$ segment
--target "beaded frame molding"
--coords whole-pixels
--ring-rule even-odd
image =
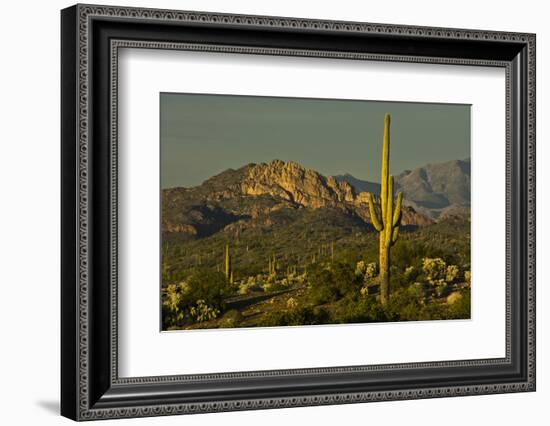
[[[75,420],[85,420],[241,410],[528,391],[535,391],[535,38],[532,34],[256,16],[87,5],[78,5],[62,10],[62,279],[61,307],[62,311],[61,414]],[[118,52],[120,48],[180,50],[283,56],[304,56],[334,59],[487,66],[505,68],[506,78],[506,335],[505,358],[356,366],[329,366],[321,368],[190,375],[122,378],[118,376],[117,273],[118,186],[117,177]]]

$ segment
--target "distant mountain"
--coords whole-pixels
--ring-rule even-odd
[[[346,174],[340,175],[335,175],[334,177],[337,182],[346,182],[350,184],[357,192],[367,192],[375,194],[380,194],[380,184],[363,180],[356,178],[347,172]]]
[[[404,204],[412,207],[418,212],[423,214],[432,219],[440,219],[452,216],[462,216],[469,215],[470,209],[470,159],[464,160],[455,160],[443,163],[431,164],[412,170],[407,170],[395,177],[396,187],[404,192]],[[381,186],[378,184],[358,179],[348,174],[335,176],[335,181],[348,183],[359,191],[367,191],[378,194]]]
[[[220,232],[269,232],[280,225],[299,222],[308,227],[317,224],[337,223],[343,226],[371,228],[371,224],[366,193],[355,188],[345,180],[338,180],[331,176],[326,177],[297,163],[275,160],[270,163],[248,164],[236,170],[230,169],[210,178],[200,185],[192,188],[174,188],[162,190],[162,230],[167,233],[177,233],[188,238],[195,239],[204,237]],[[411,206],[404,206],[402,220],[403,226],[421,226],[433,223],[430,219],[419,213]],[[375,203],[380,203],[376,196]]]

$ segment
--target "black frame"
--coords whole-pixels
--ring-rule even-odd
[[[76,5],[61,12],[62,183],[61,388],[61,414],[75,420],[237,410],[526,391],[535,391],[535,35],[528,34],[252,16],[82,5]],[[507,348],[506,358],[371,366],[353,366],[182,376],[119,378],[117,373],[116,280],[116,119],[117,49],[122,47],[210,50],[277,55],[317,56],[357,60],[387,60],[405,62],[445,63],[505,67],[507,75]]]

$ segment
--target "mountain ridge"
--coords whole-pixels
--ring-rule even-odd
[[[469,158],[462,160],[453,160],[441,163],[433,163],[411,170],[406,170],[394,177],[396,188],[404,192],[404,204],[412,207],[418,212],[434,220],[456,215],[464,216],[469,215],[470,201],[471,166]],[[346,181],[357,190],[365,190],[377,194],[380,190],[380,184],[359,179],[349,174],[333,176],[338,182]]]
[[[371,224],[366,192],[357,191],[346,181],[339,181],[332,176],[326,176],[292,161],[273,160],[269,163],[250,163],[238,169],[228,169],[208,179],[198,186],[189,188],[173,188],[162,190],[162,231],[183,234],[191,238],[199,238],[211,235],[216,232],[250,228],[268,230],[291,217],[304,217],[300,210],[323,210],[319,214],[324,215],[326,221],[335,220],[368,228]],[[404,206],[402,220],[403,226],[424,226],[433,222],[420,214],[412,206]],[[376,209],[379,210],[379,198],[375,196]]]

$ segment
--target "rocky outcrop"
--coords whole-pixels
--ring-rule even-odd
[[[371,223],[366,192],[355,193],[354,188],[345,180],[338,181],[332,176],[326,177],[313,170],[307,169],[295,162],[284,162],[280,160],[275,160],[269,164],[263,163],[250,167],[246,177],[241,184],[242,194],[251,196],[268,195],[281,198],[291,203],[310,208],[319,208],[332,207],[354,212],[366,222]],[[422,226],[430,224],[431,220],[419,214],[410,206],[403,209],[402,221],[403,225],[417,225]],[[375,204],[379,204],[379,198],[375,196]]]
[[[163,191],[163,232],[176,232],[199,237],[209,235],[220,230],[235,230],[237,220],[239,229],[262,227],[268,227],[276,221],[274,217],[280,211],[289,211],[299,209],[331,209],[343,215],[358,218],[366,224],[371,223],[366,192],[358,192],[345,180],[338,180],[331,176],[326,177],[314,170],[308,169],[295,162],[276,160],[269,163],[249,164],[237,170],[229,169],[209,179],[199,186],[191,188],[171,188]],[[402,225],[424,226],[433,222],[421,214],[411,206],[403,206]],[[379,199],[375,196],[375,205],[379,210]],[[284,214],[280,214],[279,221]]]
[[[163,224],[163,232],[174,233],[179,233],[186,234],[192,236],[196,236],[198,232],[197,233],[197,229],[193,226],[189,224],[171,223],[165,223],[167,224]]]
[[[327,178],[315,171],[304,167],[292,161],[286,162],[275,160],[269,164],[263,163],[250,167],[246,178],[241,184],[242,194],[254,196],[263,195],[271,195],[305,207],[317,208],[326,207],[337,207],[344,202],[353,203],[355,197],[353,189],[347,182],[337,182],[332,176]]]

